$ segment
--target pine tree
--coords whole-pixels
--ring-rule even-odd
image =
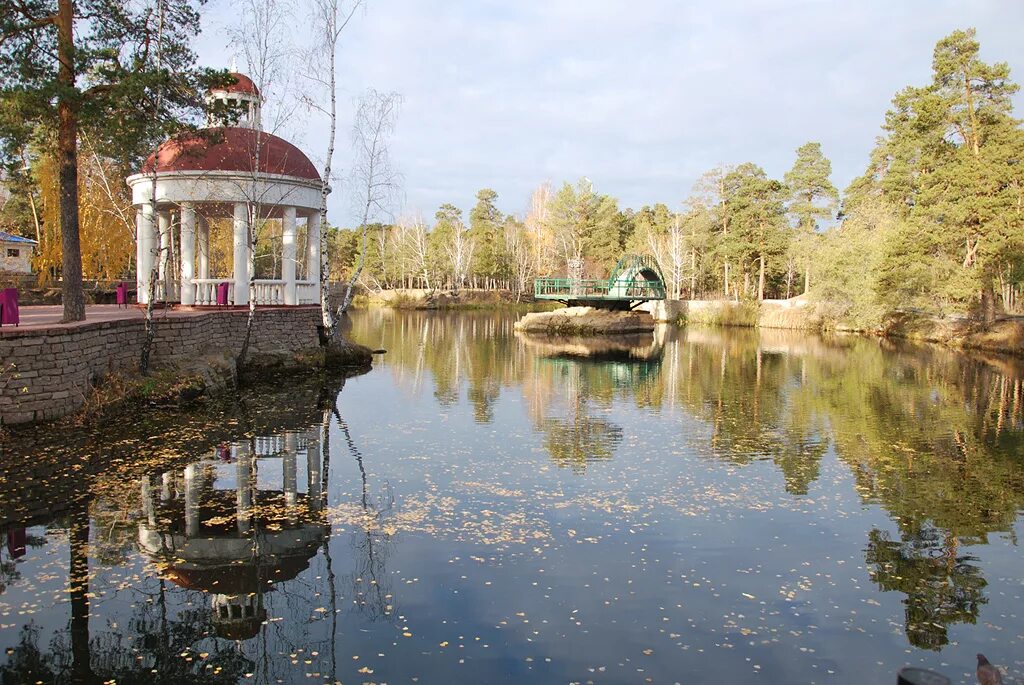
[[[788,212],[795,223],[797,235],[793,243],[793,258],[802,262],[804,273],[804,293],[810,288],[810,271],[814,248],[814,237],[819,227],[818,222],[832,217],[838,204],[839,196],[838,191],[830,180],[831,163],[823,154],[819,142],[808,142],[797,149],[797,157],[792,168],[783,177],[788,190]]]
[[[995,283],[1014,274],[1024,255],[1024,218],[1019,208],[1024,200],[1024,133],[1012,115],[1012,96],[1019,88],[1010,79],[1007,63],[986,64],[978,58],[979,46],[973,29],[955,31],[938,42],[934,51],[932,83],[924,87],[910,87],[897,94],[886,117],[885,134],[878,142],[868,172],[852,184],[845,213],[856,212],[858,205],[873,197],[882,199],[899,214],[904,241],[896,242],[880,266],[879,278],[891,287],[882,297],[893,303],[929,295],[932,303],[957,308],[974,305],[986,321],[995,316]],[[907,279],[907,269],[914,265],[917,278]],[[925,265],[929,271],[922,273],[916,266]]]
[[[158,142],[180,128],[184,119],[202,108],[202,93],[210,86],[227,83],[227,73],[196,70],[189,42],[198,31],[201,0],[157,0],[130,4],[117,0],[17,0],[0,4],[0,139],[4,161],[12,167],[29,141],[42,142],[55,150],[59,173],[64,321],[77,321],[85,318],[79,223],[78,145],[81,135],[87,135],[100,154],[120,160],[137,160]]]
[[[584,177],[574,186],[566,182],[549,202],[545,223],[555,239],[556,246],[568,275],[577,277],[583,275],[576,270],[582,268],[586,260],[594,267],[590,271],[599,271],[604,276],[622,255],[623,218],[619,212],[614,198],[596,193],[590,181]]]
[[[787,246],[784,228],[784,208],[783,204],[785,188],[779,181],[768,178],[763,169],[751,163],[740,165],[726,177],[726,186],[733,213],[733,231],[729,237],[729,250],[738,259],[748,283],[752,268],[757,270],[757,299],[764,299],[768,279],[773,271],[778,271]]]
[[[494,204],[499,194],[490,188],[484,188],[477,192],[477,202],[470,213],[469,236],[475,245],[472,266],[473,274],[488,281],[505,277],[507,273],[504,254],[501,227],[504,217]]]

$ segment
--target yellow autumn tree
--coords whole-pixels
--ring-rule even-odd
[[[97,155],[87,144],[83,144],[79,157],[79,206],[83,277],[87,279],[114,280],[125,278],[133,269],[135,253],[134,220],[135,212],[132,206],[130,192],[124,181],[126,174],[116,164]],[[58,276],[62,257],[61,232],[60,226],[58,169],[53,154],[41,154],[34,168],[42,199],[42,230],[34,265],[42,280],[49,280]]]

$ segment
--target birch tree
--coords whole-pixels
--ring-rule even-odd
[[[398,225],[398,229],[395,234],[399,245],[398,253],[401,257],[402,269],[402,275],[408,274],[412,277],[421,279],[426,289],[431,289],[428,255],[428,232],[426,224],[419,215],[407,215],[400,218]]]
[[[530,237],[533,261],[532,271],[536,274],[545,274],[550,273],[554,266],[555,245],[554,240],[548,228],[548,208],[552,195],[552,190],[550,182],[545,181],[531,193],[529,208],[524,222],[527,233]]]
[[[331,325],[333,331],[337,320],[347,311],[352,299],[354,286],[358,281],[365,263],[369,223],[389,215],[399,193],[400,177],[392,166],[389,151],[390,138],[395,128],[401,96],[393,92],[382,92],[370,89],[363,95],[358,104],[352,132],[352,144],[354,157],[350,180],[354,202],[360,217],[360,242],[359,255],[342,300],[338,307]]]
[[[474,244],[468,233],[462,219],[462,211],[451,204],[445,204],[440,207],[435,215],[436,224],[433,230],[445,256],[446,267],[451,277],[452,287],[457,290],[464,286],[468,275],[468,271],[473,258]]]
[[[312,0],[309,20],[314,32],[313,47],[306,55],[306,76],[314,85],[319,92],[306,98],[307,105],[328,119],[328,139],[321,175],[321,198],[319,212],[320,230],[320,264],[306,267],[319,269],[320,279],[320,300],[322,324],[330,339],[337,337],[336,320],[330,307],[328,281],[330,270],[327,261],[327,199],[331,189],[338,117],[337,108],[337,57],[341,35],[352,19],[358,9],[364,5],[364,0]],[[365,259],[365,225],[359,258],[360,262]],[[319,100],[319,95],[326,95],[327,105],[322,105]],[[346,300],[350,300],[351,292],[345,294]],[[351,280],[349,287],[350,292],[355,280]]]
[[[534,267],[534,252],[530,233],[523,222],[514,217],[507,217],[503,226],[505,242],[505,252],[508,256],[511,268],[512,284],[516,294],[517,301],[521,299],[523,293],[527,290],[530,279],[535,274]]]

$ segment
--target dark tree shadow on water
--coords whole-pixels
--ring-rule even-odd
[[[875,529],[870,532],[865,557],[873,581],[882,591],[896,591],[905,594],[905,632],[909,642],[915,647],[937,651],[949,642],[948,627],[956,623],[975,624],[981,607],[987,600],[982,592],[987,584],[973,556],[958,554],[957,539],[932,526],[923,526],[918,532],[904,534],[901,540],[892,540],[888,532]]]

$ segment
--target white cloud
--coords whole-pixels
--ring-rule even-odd
[[[479,187],[497,189],[504,211],[522,211],[532,188],[546,179],[560,182],[586,175],[625,206],[682,201],[701,172],[719,163],[757,162],[778,177],[791,165],[794,149],[807,140],[820,140],[832,160],[836,185],[843,186],[862,170],[892,95],[904,86],[928,81],[933,43],[956,27],[976,26],[986,61],[1008,61],[1019,81],[1024,67],[1018,33],[1024,22],[1024,2],[927,0],[838,2],[805,0],[680,2],[675,0],[538,0],[507,1],[371,0],[368,10],[351,24],[343,40],[340,73],[343,114],[336,166],[346,167],[349,118],[357,95],[368,87],[401,92],[405,98],[392,152],[396,166],[404,172],[407,209],[431,216],[438,205],[450,201],[468,210]],[[226,65],[231,57],[219,30],[233,15],[229,0],[212,3],[199,53],[211,65]],[[312,115],[299,137],[312,158],[322,158],[326,128]],[[347,200],[333,196],[331,209],[336,221],[350,221]]]

